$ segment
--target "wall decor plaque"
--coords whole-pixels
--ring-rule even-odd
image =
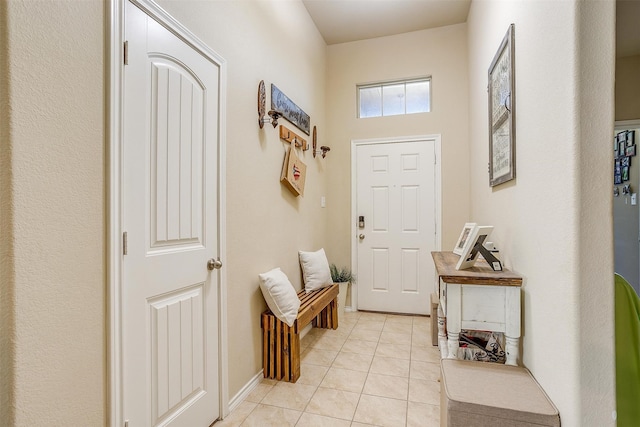
[[[292,101],[279,89],[273,84],[271,86],[271,109],[276,111],[282,114],[284,118],[285,118],[308,135],[310,134],[310,116],[306,113]]]
[[[514,42],[514,24],[511,24],[489,68],[488,74],[489,130],[489,170],[490,186],[495,186],[514,179],[516,175],[515,136],[515,89]]]

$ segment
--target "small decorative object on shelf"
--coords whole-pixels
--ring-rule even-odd
[[[493,229],[493,226],[482,226],[474,225],[465,240],[464,246],[456,267],[456,270],[462,270],[472,268],[477,260],[479,254],[481,254],[493,271],[501,271],[503,270],[501,261],[489,250],[484,246]]]

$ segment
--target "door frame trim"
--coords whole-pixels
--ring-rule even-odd
[[[124,83],[123,85],[125,26],[125,2],[130,1],[179,38],[219,66],[219,140],[218,159],[219,241],[218,254],[222,260],[226,259],[226,115],[227,63],[221,56],[209,47],[152,0],[110,0],[107,6],[109,10],[107,61],[108,78],[106,94],[108,101],[107,145],[106,150],[108,164],[106,180],[107,184],[106,195],[108,220],[107,257],[107,307],[106,311],[107,343],[106,353],[107,363],[107,426],[120,427],[124,424],[122,326],[122,230],[123,161],[122,156]],[[219,269],[218,298],[218,358],[220,418],[227,417],[229,410],[228,381],[227,290],[226,269]]]
[[[441,179],[441,134],[434,134],[432,135],[424,135],[377,138],[369,139],[355,139],[351,140],[351,212],[350,216],[351,244],[351,263],[352,269],[357,277],[358,273],[357,255],[358,241],[357,236],[358,232],[356,219],[357,213],[357,148],[364,145],[385,144],[426,141],[433,141],[435,154],[435,190],[436,250],[441,251],[442,221],[442,202]],[[351,286],[351,310],[357,311],[358,292],[357,287]]]
[[[615,121],[614,124],[614,132],[631,128],[640,128],[640,119],[632,119],[634,120]]]

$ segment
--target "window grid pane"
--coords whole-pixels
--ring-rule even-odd
[[[405,84],[387,85],[382,87],[383,109],[383,116],[400,115],[405,113]]]
[[[382,88],[378,86],[376,87],[372,87],[360,88],[359,92],[360,104],[360,118],[375,117],[380,117],[382,114]]]
[[[406,114],[425,112],[430,112],[430,81],[422,81],[420,82],[411,82],[406,84]]]
[[[374,85],[358,86],[359,118],[365,118],[409,114],[426,112],[430,112],[430,88],[431,78],[416,80],[410,80],[402,82],[396,82]]]

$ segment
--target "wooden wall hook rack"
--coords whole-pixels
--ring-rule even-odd
[[[284,140],[289,143],[294,142],[296,147],[301,147],[303,151],[309,150],[309,146],[306,139],[303,138],[283,125],[280,125],[280,138]]]

